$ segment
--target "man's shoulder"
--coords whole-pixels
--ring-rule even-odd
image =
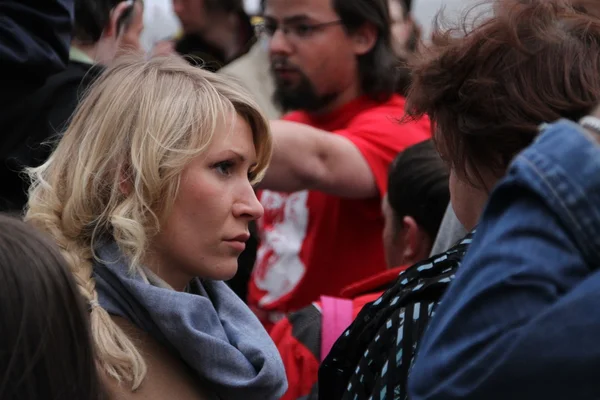
[[[364,104],[360,111],[357,114],[357,116],[366,116],[383,114],[390,113],[390,112],[396,114],[398,118],[402,116],[406,102],[405,98],[396,94],[394,94],[385,100],[379,101],[375,101],[370,99],[364,100]]]
[[[353,100],[347,104],[326,116],[337,120],[340,114],[352,116],[349,118],[341,118],[345,121],[344,125],[350,125],[368,119],[380,118],[383,115],[392,115],[399,119],[402,116],[405,104],[405,99],[401,96],[395,94],[384,100],[378,101],[362,96]],[[313,124],[313,120],[321,122],[322,117],[311,117],[311,114],[303,110],[296,110],[286,113],[282,118],[283,120],[308,124]]]
[[[378,151],[377,154],[385,154],[385,165],[383,165],[384,172],[382,176],[382,184],[386,183],[388,166],[397,153],[413,145],[431,138],[431,126],[427,117],[412,121],[402,122],[404,114],[404,99],[399,96],[395,96],[386,102],[363,109],[353,115],[345,127],[337,132],[349,138],[361,149],[365,146],[375,146],[380,149],[384,149],[384,153]]]
[[[430,125],[429,120],[426,116],[417,120],[402,121],[405,111],[406,101],[404,97],[395,94],[385,101],[378,102],[372,101],[365,102],[365,105],[356,111],[354,115],[348,122],[347,129],[352,129],[354,128],[362,130],[366,127],[369,129],[397,134],[401,130],[412,130],[417,133],[422,134],[427,139],[430,135]]]

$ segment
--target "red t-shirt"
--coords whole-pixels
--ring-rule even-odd
[[[385,102],[378,103],[365,97],[358,98],[328,115],[312,116],[305,112],[295,112],[284,116],[285,120],[303,123],[347,138],[354,143],[370,166],[379,191],[379,196],[369,199],[347,199],[316,191],[303,191],[292,193],[283,193],[264,190],[258,195],[266,213],[258,223],[261,241],[254,270],[249,284],[248,303],[267,327],[282,317],[284,313],[301,309],[317,299],[320,295],[339,296],[342,289],[386,269],[382,241],[383,219],[380,209],[381,198],[387,191],[388,167],[397,154],[407,148],[431,137],[431,129],[428,119],[401,124],[397,121],[404,115],[405,98],[395,95]]]

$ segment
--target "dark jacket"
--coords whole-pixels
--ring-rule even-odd
[[[410,398],[416,400],[437,400],[474,399],[497,400],[564,399],[595,400],[600,398],[597,372],[600,367],[600,349],[597,344],[600,331],[597,312],[600,301],[600,152],[598,137],[586,132],[573,122],[563,120],[545,127],[533,143],[515,158],[503,179],[496,185],[478,225],[478,231],[460,272],[446,293],[423,338],[409,382]]]
[[[82,96],[98,75],[102,72],[103,68],[80,62],[71,61],[66,69],[48,78],[44,85],[29,94],[24,102],[13,108],[14,121],[6,131],[6,135],[3,139],[0,163],[0,180],[3,184],[0,188],[0,210],[20,212],[26,204],[26,196],[27,184],[21,175],[23,168],[37,166],[43,163],[49,155],[53,147],[49,143],[58,137],[65,129],[69,120]]]
[[[3,0],[0,4],[0,69],[2,73],[0,77],[0,142],[0,165],[3,165],[11,148],[10,144],[18,140],[16,130],[25,119],[31,119],[36,115],[29,113],[23,114],[31,95],[43,85],[48,77],[63,70],[67,63],[74,15],[73,0]],[[0,210],[6,210],[4,195],[7,191],[4,174],[0,172],[0,180],[2,187],[0,194]]]
[[[0,104],[3,111],[0,115],[0,123],[3,128],[7,120],[11,120],[11,115],[5,112],[5,107],[19,102],[29,93],[43,84],[47,77],[59,72],[65,68],[67,63],[73,23],[73,0],[3,0],[0,4],[0,68],[2,72],[0,79],[3,89],[0,93]]]

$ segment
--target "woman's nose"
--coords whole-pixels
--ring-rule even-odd
[[[252,189],[241,199],[235,203],[233,208],[234,216],[240,218],[246,218],[250,220],[254,220],[258,219],[262,217],[264,213],[264,209],[262,205],[258,199],[254,190]]]

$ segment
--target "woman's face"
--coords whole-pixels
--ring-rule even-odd
[[[193,277],[199,277],[217,280],[226,280],[232,278],[237,270],[237,260],[244,248],[249,236],[248,226],[250,221],[260,218],[263,214],[263,209],[256,196],[249,179],[249,172],[256,162],[256,154],[251,128],[245,120],[238,116],[232,126],[224,125],[215,136],[206,153],[195,158],[183,171],[178,194],[170,214],[163,225],[161,231],[153,241],[146,264],[176,290],[182,290]]]

